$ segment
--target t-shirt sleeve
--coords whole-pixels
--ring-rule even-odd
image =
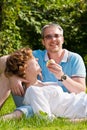
[[[72,76],[75,76],[86,77],[86,68],[83,60],[81,56],[77,54],[73,57],[72,58],[72,68],[73,72],[72,70]]]

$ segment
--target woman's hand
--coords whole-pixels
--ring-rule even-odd
[[[16,76],[11,76],[13,77],[9,77],[9,85],[11,90],[14,95],[23,96],[25,92],[23,87],[22,84],[23,83],[28,83],[30,82],[26,80]]]

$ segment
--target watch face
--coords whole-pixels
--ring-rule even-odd
[[[62,80],[66,80],[67,76],[65,75],[63,75],[62,78]]]
[[[61,81],[62,83],[62,81],[67,79],[67,77],[68,76],[64,75],[60,77],[62,78],[57,81]]]

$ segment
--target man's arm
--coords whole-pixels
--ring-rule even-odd
[[[70,92],[80,93],[80,92],[84,91],[85,93],[86,89],[86,82],[85,78],[79,77],[73,77],[71,78],[67,76],[67,79],[62,82]]]
[[[70,77],[67,75],[66,74],[66,79],[62,81],[63,85],[70,91],[68,92],[72,92],[79,93],[83,91],[86,91],[86,78],[84,77],[78,77],[80,76],[76,77],[77,76]],[[64,74],[64,73],[61,66],[55,63],[52,63],[52,64],[48,66],[48,69],[59,79],[57,80],[61,80],[61,78]]]

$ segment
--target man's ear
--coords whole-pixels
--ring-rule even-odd
[[[64,44],[64,37],[62,37],[62,44]]]

